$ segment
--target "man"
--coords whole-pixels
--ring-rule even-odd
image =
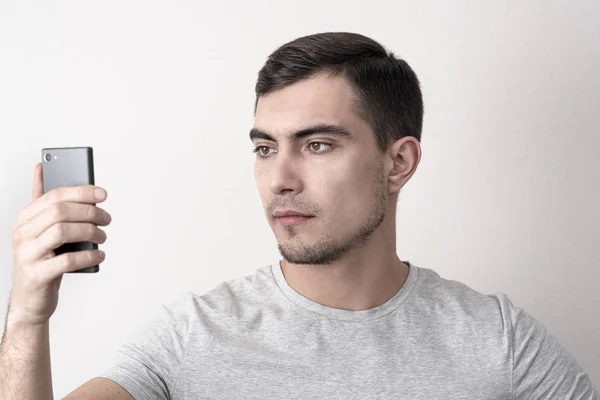
[[[164,307],[159,317],[145,324],[133,340],[123,345],[113,366],[66,398],[176,399],[207,398],[239,399],[347,399],[352,398],[421,399],[600,399],[587,374],[549,332],[523,309],[514,306],[505,294],[484,295],[459,282],[446,280],[433,271],[402,260],[396,255],[396,206],[400,190],[413,175],[420,160],[423,105],[418,79],[408,64],[365,36],[349,33],[324,33],[299,38],[275,50],[259,73],[256,89],[255,120],[250,136],[256,150],[255,175],[264,210],[283,258],[246,276],[225,282],[201,296],[190,292]]]

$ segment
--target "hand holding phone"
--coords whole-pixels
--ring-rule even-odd
[[[66,148],[42,148],[43,181],[43,192],[47,193],[56,188],[89,185],[94,185],[95,181],[94,173],[93,150],[91,147],[68,147]],[[92,241],[80,242],[67,241],[54,250],[56,256],[69,252],[73,252],[85,250],[94,250],[98,249],[98,245]],[[94,265],[85,268],[69,272],[99,272],[99,265]],[[79,229],[88,229],[93,230],[92,226],[79,225]],[[81,223],[87,221],[75,221]],[[72,230],[72,225],[68,225]],[[88,211],[92,213],[95,211]]]
[[[77,184],[78,178],[77,173],[64,170],[67,175],[58,176],[50,174],[43,177],[42,164],[36,164],[31,203],[19,211],[17,218],[17,225],[13,232],[13,283],[9,303],[9,318],[18,320],[23,323],[36,324],[46,322],[56,309],[60,284],[64,273],[99,269],[98,264],[104,260],[104,253],[97,249],[97,244],[106,242],[106,233],[97,227],[110,224],[111,218],[107,212],[95,205],[104,200],[107,194],[105,190],[92,184]],[[59,249],[62,245],[74,243],[81,248],[77,251],[66,251],[57,256],[55,249]],[[95,196],[98,189],[103,196],[99,198]],[[62,186],[64,182],[76,184]],[[88,172],[86,180],[91,180]]]

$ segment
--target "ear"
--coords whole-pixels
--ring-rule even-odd
[[[399,192],[402,187],[408,182],[416,170],[421,158],[421,150],[420,143],[415,137],[404,137],[394,142],[388,150],[386,163],[389,170],[388,175],[388,185],[390,193]]]

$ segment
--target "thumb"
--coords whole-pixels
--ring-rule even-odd
[[[43,195],[43,181],[42,164],[38,163],[35,168],[34,172],[34,176],[32,192],[32,198],[34,201]]]

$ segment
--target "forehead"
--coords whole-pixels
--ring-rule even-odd
[[[293,84],[259,98],[254,123],[256,127],[275,133],[292,131],[298,127],[313,123],[332,123],[350,127],[361,122],[355,112],[355,93],[346,79],[340,76],[330,78],[324,73]]]

